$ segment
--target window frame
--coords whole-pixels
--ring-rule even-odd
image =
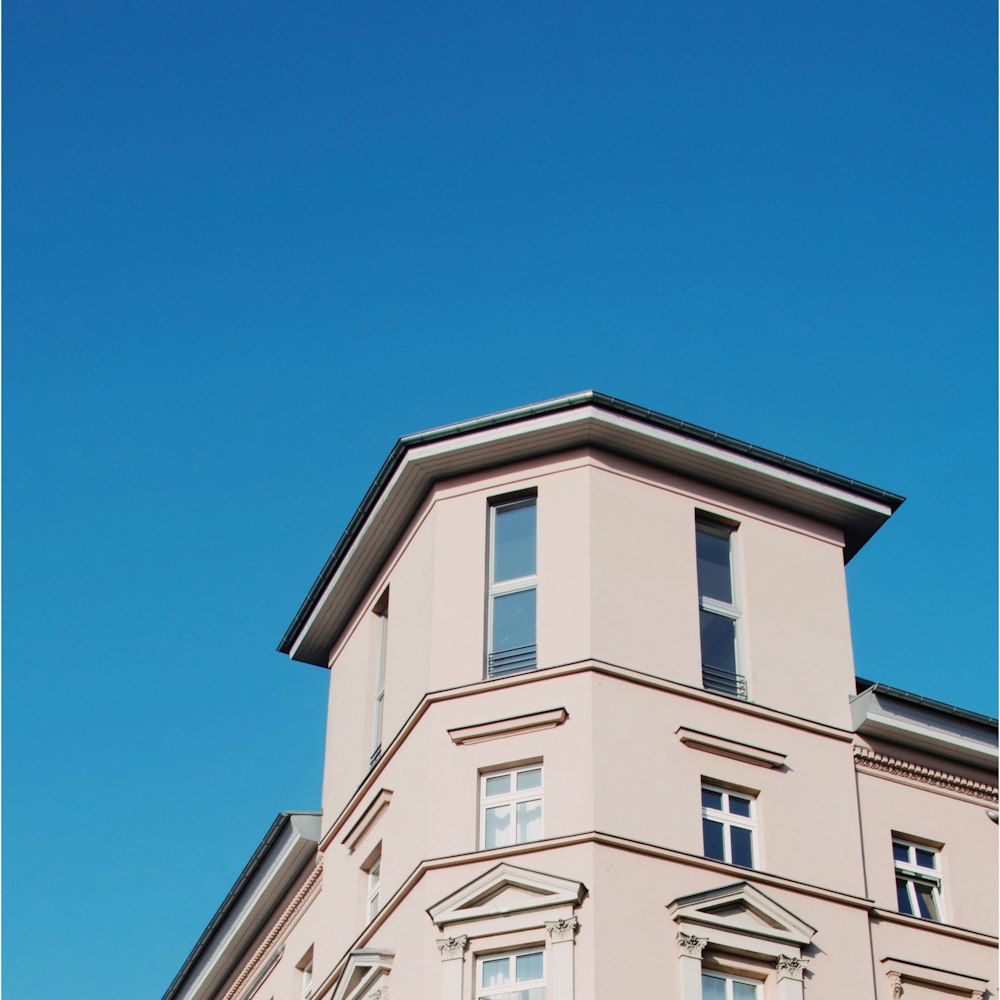
[[[385,680],[387,653],[389,615],[389,593],[387,589],[371,611],[376,616],[375,687],[373,710],[372,747],[369,764],[374,765],[381,755],[384,720]]]
[[[902,914],[930,922],[945,923],[945,910],[943,902],[941,859],[941,847],[893,834],[891,840],[893,852],[894,882],[897,892],[896,904],[898,909],[899,903],[898,894],[900,881],[905,883],[907,900],[910,907],[910,913],[898,910]],[[937,912],[937,916],[925,916],[920,912],[919,901],[916,888],[918,884],[931,889],[931,896]],[[935,867],[931,869],[916,863],[916,850],[930,853],[935,858]],[[895,849],[899,845],[907,850],[908,860],[904,861],[895,858]]]
[[[699,650],[701,655],[702,685],[706,690],[743,700],[749,700],[749,687],[745,664],[746,658],[743,636],[743,610],[738,586],[739,574],[738,546],[733,542],[739,526],[701,511],[695,511],[695,563],[699,616]],[[734,640],[734,691],[725,690],[724,684],[708,685],[705,678],[706,669],[717,671],[721,669],[705,664],[701,644],[701,631],[700,616],[703,612],[733,622]],[[702,594],[698,574],[698,532],[704,532],[727,541],[729,561],[729,581],[732,600],[727,602]]]
[[[542,944],[515,949],[511,951],[485,953],[476,955],[475,975],[474,984],[475,988],[474,995],[475,1000],[490,1000],[523,990],[534,989],[546,990],[546,948]],[[530,954],[540,954],[542,959],[542,978],[519,983],[515,980],[498,987],[486,987],[482,983],[485,962],[507,959],[511,962],[516,976],[516,957]]]
[[[535,670],[538,664],[537,649],[538,584],[537,559],[537,493],[533,491],[489,500],[487,571],[487,607],[485,677],[489,679]],[[494,579],[496,560],[496,523],[498,512],[527,508],[535,508],[535,573],[497,583]],[[497,598],[533,590],[535,597],[535,617],[534,642],[522,647],[515,647],[511,650],[494,650],[495,603]],[[493,658],[496,654],[510,653],[516,650],[524,650],[514,660],[514,666],[494,665]]]
[[[380,912],[381,873],[381,852],[369,866],[366,872],[366,923],[371,923]]]
[[[750,871],[759,870],[760,857],[758,835],[757,795],[748,791],[733,789],[704,780],[700,784],[700,793],[707,791],[722,795],[724,809],[718,810],[701,804],[701,815],[703,823],[707,820],[721,824],[723,828],[723,859],[711,858]],[[751,865],[747,867],[735,864],[732,860],[732,846],[731,829],[734,827],[747,830],[750,834],[751,854]],[[749,805],[749,816],[742,816],[732,813],[728,807],[731,796],[747,801]],[[710,857],[705,852],[704,835],[703,831],[703,857]]]
[[[701,973],[701,979],[708,977],[724,980],[726,984],[725,993],[725,1000],[733,1000],[734,991],[733,984],[738,983],[753,986],[755,993],[754,1000],[761,1000],[761,987],[763,983],[759,980],[747,977],[719,971],[713,968],[706,969],[703,967]]]
[[[524,843],[534,843],[544,838],[544,767],[542,760],[480,772],[479,791],[479,833],[478,842],[480,850],[492,850],[515,846]],[[487,831],[486,810],[509,805],[511,812],[511,829],[513,838],[509,843],[486,846]],[[539,801],[539,836],[533,840],[517,841],[517,803],[535,801]],[[511,779],[511,792],[486,797],[487,779],[499,777],[508,774]],[[516,775],[520,773],[537,769],[541,774],[540,784],[536,787],[520,792],[517,791]]]

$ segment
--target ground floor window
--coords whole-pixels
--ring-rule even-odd
[[[484,956],[478,959],[476,1000],[545,1000],[544,950],[538,948],[510,953]]]
[[[752,980],[715,973],[702,972],[702,1000],[760,1000],[759,983]]]

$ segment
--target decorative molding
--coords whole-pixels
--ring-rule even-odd
[[[449,729],[448,734],[455,745],[468,745],[511,736],[529,733],[556,727],[565,723],[568,718],[568,711],[563,707],[547,710],[473,725]]]
[[[887,974],[889,979],[891,989],[894,1000],[898,1000],[904,992],[901,973],[891,971]]]
[[[948,772],[919,765],[875,751],[868,747],[855,744],[853,748],[856,769],[875,772],[924,784],[952,793],[968,796],[993,804],[998,803],[998,788],[988,783],[962,777]]]
[[[805,968],[808,964],[808,960],[804,959],[800,956],[792,956],[781,954],[777,961],[777,980],[790,979],[798,981],[802,981]]]
[[[468,944],[468,938],[465,934],[446,938],[438,939],[436,943],[441,955],[442,961],[446,961],[458,959],[462,959]]]
[[[783,766],[787,758],[786,754],[774,751],[685,727],[680,727],[674,732],[683,744],[690,748],[704,751],[754,765],[769,768],[777,768]]]
[[[553,943],[572,942],[578,928],[578,921],[576,917],[560,918],[555,921],[545,921],[545,927]]]
[[[917,983],[947,991],[949,995],[964,994],[971,1000],[983,1000],[988,982],[987,976],[977,976],[890,957],[880,959],[892,988],[894,1000],[906,993],[906,983]]]
[[[388,994],[388,985],[384,985],[371,992],[364,1000],[387,1000]]]
[[[703,951],[708,942],[708,938],[700,938],[694,935],[688,934],[680,931],[677,935],[677,942],[681,949],[682,957],[691,958],[701,960]]]
[[[259,965],[270,948],[285,929],[317,885],[322,877],[323,860],[321,855],[316,865],[299,890],[274,924],[267,936],[244,967],[225,995],[224,1000],[233,1000]]]
[[[353,853],[364,837],[375,823],[387,809],[393,795],[393,791],[386,788],[381,788],[364,809],[358,819],[350,828],[343,838],[342,843],[347,846],[349,852]]]

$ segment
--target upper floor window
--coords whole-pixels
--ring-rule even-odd
[[[755,816],[755,802],[750,796],[703,784],[701,792],[704,851],[706,857],[748,868],[754,868],[756,823]]]
[[[301,994],[304,999],[310,997],[312,992],[313,964],[311,959],[306,966],[302,969],[301,982]]]
[[[531,497],[492,505],[490,511],[488,659],[488,677],[497,677],[535,668],[537,664],[536,619],[537,570],[536,563],[536,499]]]
[[[707,689],[743,699],[747,697],[746,679],[740,668],[738,625],[740,614],[734,590],[732,550],[733,527],[699,517],[696,522],[696,545],[703,686]]]
[[[759,1000],[759,984],[753,980],[712,972],[702,972],[702,1000]]]
[[[486,849],[539,840],[542,836],[542,768],[540,763],[528,766],[482,774],[481,781],[480,847]]]
[[[927,846],[892,838],[898,908],[901,913],[934,921],[942,920],[940,857],[938,851]]]
[[[373,610],[376,630],[375,667],[375,688],[373,718],[373,730],[371,760],[373,764],[379,757],[382,750],[382,743],[385,689],[385,673],[387,652],[389,611],[388,591],[386,591]]]
[[[380,908],[381,870],[381,860],[379,856],[371,865],[367,873],[367,894],[366,915],[369,922],[376,916]]]
[[[476,1000],[545,1000],[544,949],[537,948],[513,953],[484,956],[479,959],[476,981]]]

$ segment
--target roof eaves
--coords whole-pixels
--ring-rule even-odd
[[[870,692],[878,693],[930,709],[952,715],[963,720],[994,728],[998,728],[998,719],[949,704],[879,682],[872,681],[858,676],[856,678],[858,695]]]

